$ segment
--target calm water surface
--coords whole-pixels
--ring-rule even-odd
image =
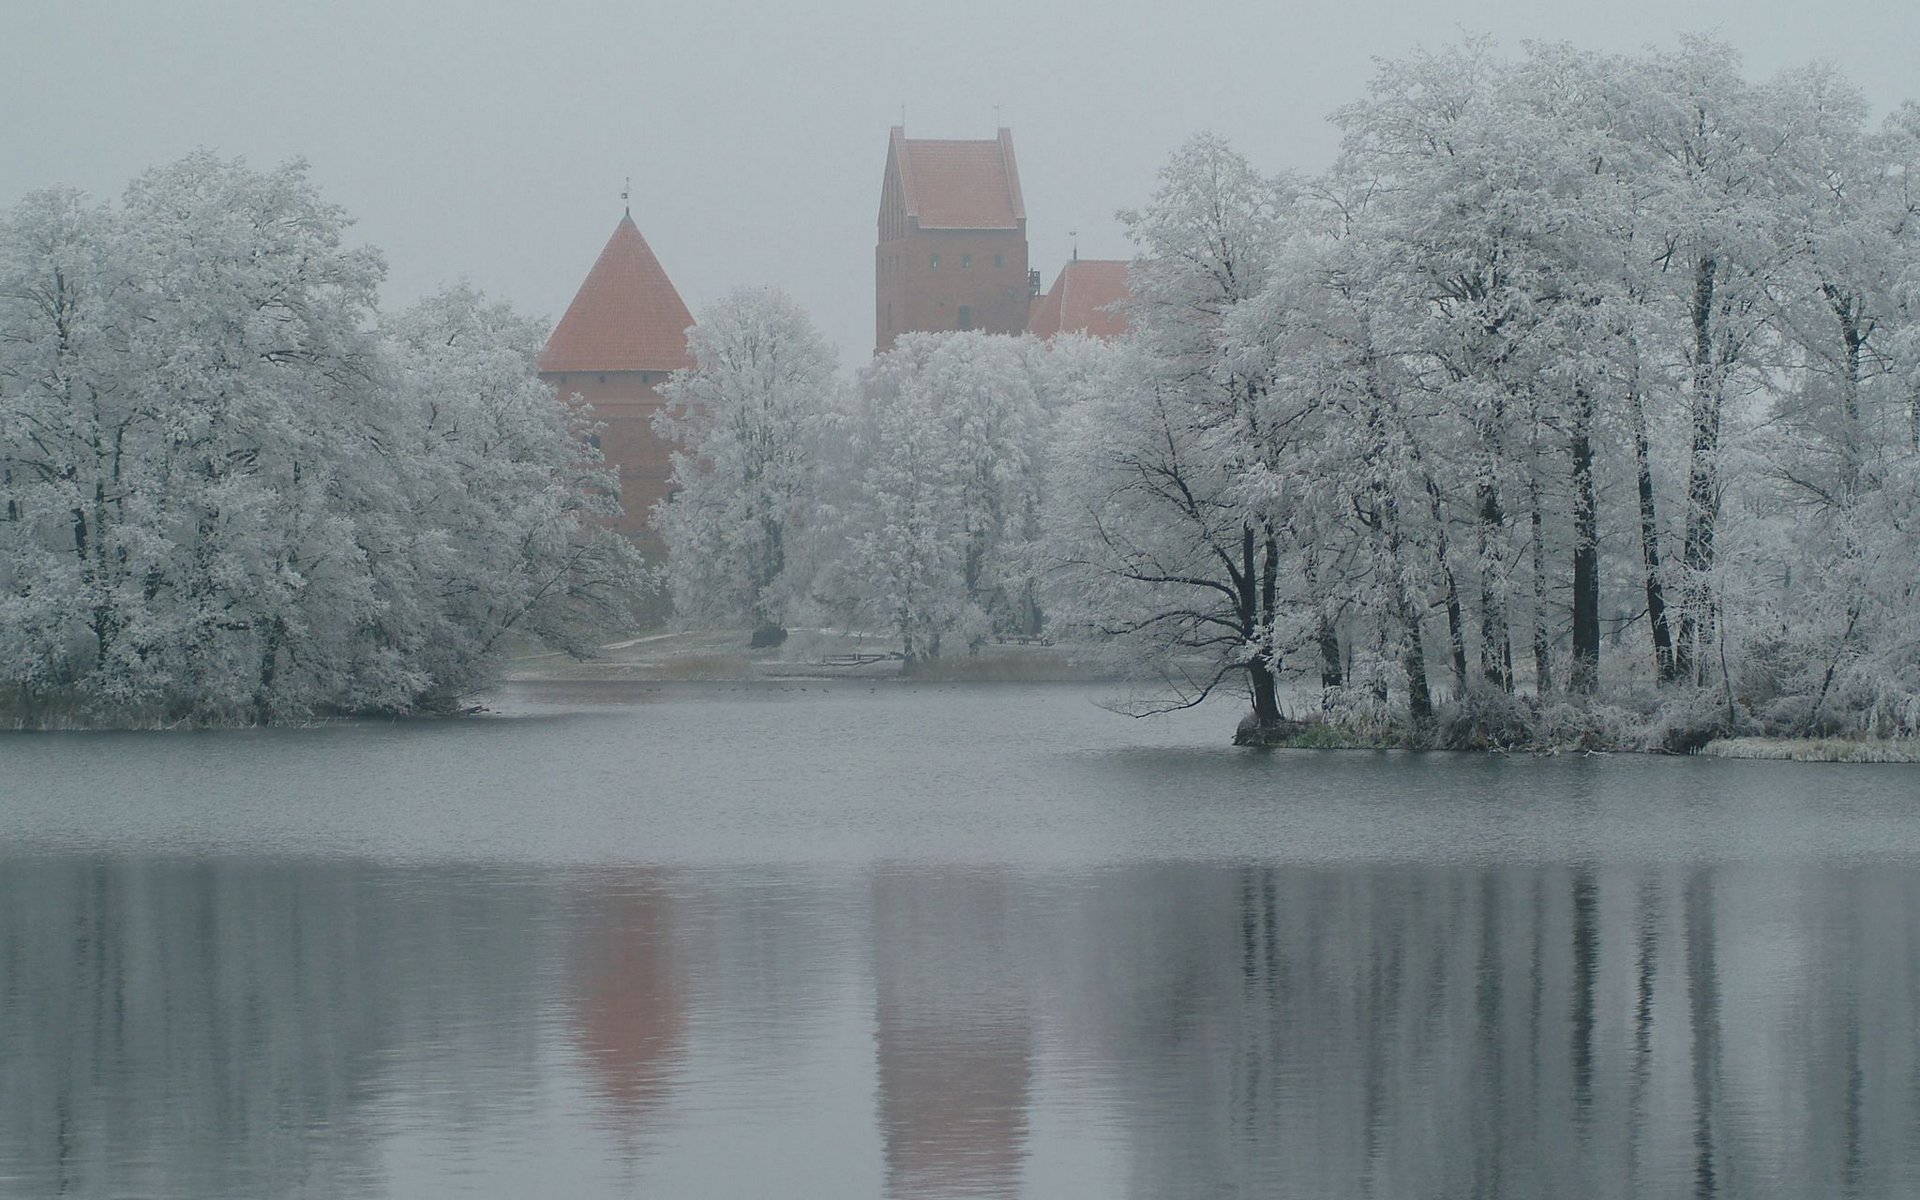
[[[297,1196],[1036,1197],[1920,1196],[1920,769],[1599,757],[1538,760],[1231,750],[1228,707],[1137,723],[1101,711],[1086,688],[791,686],[519,686],[489,720],[276,731],[0,736],[0,1196]]]

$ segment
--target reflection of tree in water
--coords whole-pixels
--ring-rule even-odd
[[[378,1126],[367,1110],[404,1089],[409,1107],[459,1129],[530,1104],[537,1055],[526,1013],[542,998],[535,929],[550,916],[542,895],[521,887],[473,887],[472,871],[397,871],[358,864],[86,861],[49,859],[0,864],[0,1174],[18,1194],[232,1196],[363,1194],[377,1190]]]
[[[658,882],[642,876],[593,895],[575,940],[575,1032],[598,1087],[617,1109],[622,1123],[632,1124],[666,1101],[686,1053],[686,1007],[674,951],[672,899]]]
[[[955,1195],[1016,1196],[1026,1151],[1032,1044],[1028,930],[1014,908],[1009,878],[995,872],[930,872],[876,877],[873,887],[873,948],[880,1120],[885,1148],[888,1194],[898,1198]]]
[[[1915,1146],[1916,959],[1911,915],[1920,896],[1910,877],[1872,907],[1857,904],[1864,879],[1819,870],[1797,888],[1776,869],[1508,867],[1486,869],[1397,866],[1316,870],[1164,868],[1126,883],[1157,895],[1152,905],[1112,890],[1083,899],[1057,1006],[1078,1055],[1108,1064],[1132,1156],[1132,1194],[1483,1196],[1686,1194],[1699,1196],[1900,1195]],[[1827,954],[1861,972],[1800,970]],[[1830,951],[1813,932],[1831,923],[1848,936]],[[1880,945],[1894,964],[1847,938]]]

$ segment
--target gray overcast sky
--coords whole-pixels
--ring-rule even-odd
[[[1326,113],[1361,93],[1375,57],[1488,31],[1509,46],[1536,37],[1619,51],[1673,43],[1679,30],[1715,31],[1741,48],[1755,77],[1818,58],[1839,62],[1880,112],[1919,92],[1920,4],[1912,0],[1622,0],[1566,6],[1538,0],[1173,3],[976,0],[940,3],[548,0],[527,5],[450,0],[365,0],[288,4],[259,0],[0,0],[0,206],[37,187],[66,182],[111,198],[139,171],[203,146],[262,165],[305,155],[324,194],[359,218],[358,234],[388,254],[387,305],[400,305],[462,276],[529,311],[557,319],[619,217],[621,178],[634,176],[634,216],[694,312],[736,285],[771,283],[795,293],[854,366],[871,351],[874,229],[887,132],[904,106],[911,136],[991,137],[996,103],[1014,134],[1028,210],[1032,260],[1050,284],[1076,227],[1085,257],[1128,256],[1114,210],[1142,202],[1169,151],[1196,129],[1219,131],[1266,168],[1320,169],[1336,150]]]

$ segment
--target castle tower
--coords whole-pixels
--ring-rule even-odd
[[[1013,335],[1026,329],[1031,298],[1025,211],[1009,129],[1001,128],[995,140],[908,139],[899,125],[892,129],[879,209],[876,260],[876,348],[884,351],[903,332],[969,329]]]
[[[669,446],[654,434],[650,421],[663,402],[656,389],[671,371],[693,365],[685,336],[693,318],[629,214],[623,216],[548,341],[537,365],[541,379],[555,386],[562,398],[576,395],[590,405],[596,420],[604,424],[599,443],[610,467],[617,469],[624,514],[617,527],[649,549],[660,548],[646,527],[651,506],[666,497],[670,469]]]

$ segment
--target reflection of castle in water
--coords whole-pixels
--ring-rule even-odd
[[[685,1055],[686,1011],[673,945],[672,902],[663,886],[651,881],[626,882],[610,895],[597,897],[576,935],[576,976],[571,993],[576,1012],[576,1039],[592,1070],[594,1080],[625,1122],[641,1117],[665,1102]]]
[[[1013,912],[1014,886],[999,872],[932,872],[881,875],[873,884],[873,956],[879,1103],[889,1196],[903,1198],[954,1194],[1017,1195],[1026,1149],[1033,1030],[1029,996],[1034,966],[1025,955],[1032,947]]]
[[[1009,872],[919,867],[848,888],[630,873],[544,885],[477,869],[44,858],[5,861],[0,881],[0,1192],[217,1197],[281,1194],[310,1179],[345,1193],[380,1191],[386,1121],[492,1137],[535,1125],[556,1070],[622,1129],[720,1122],[805,1107],[836,1106],[875,1142],[861,1189],[906,1197],[1022,1194],[1057,1130],[1035,1114],[1073,1110],[1098,1136],[1072,1151],[1097,1158],[1117,1194],[1903,1196],[1920,1122],[1920,882],[1906,869],[1358,865],[1274,870],[1138,864],[1059,884]],[[823,1064],[858,1094],[822,1094]]]

